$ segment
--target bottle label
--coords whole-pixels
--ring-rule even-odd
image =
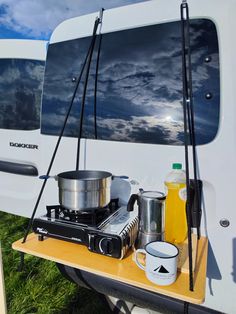
[[[187,200],[187,196],[186,187],[185,187],[179,190],[179,196],[181,200],[186,201]]]

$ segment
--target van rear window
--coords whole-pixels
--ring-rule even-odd
[[[36,60],[14,59],[0,59],[0,128],[4,129],[25,130],[32,130],[40,128],[40,107],[41,103],[44,68],[44,62]]]
[[[180,21],[172,22],[103,34],[99,64],[97,96],[97,109],[94,113],[94,95],[95,73],[98,44],[96,45],[92,61],[86,99],[83,132],[83,138],[94,138],[94,117],[96,113],[97,123],[98,139],[142,143],[177,145],[183,145],[184,137],[182,101],[181,29]],[[209,143],[215,138],[218,129],[220,108],[220,92],[219,55],[217,33],[214,23],[207,19],[195,19],[190,21],[191,40],[193,89],[196,130],[196,141],[198,145]],[[66,112],[69,106],[76,83],[74,79],[78,77],[91,40],[90,37],[61,42],[49,45],[44,85],[42,112],[42,123],[41,130],[43,134],[58,135],[62,126]],[[79,117],[83,86],[83,81],[77,94],[64,136],[76,137],[78,133]]]

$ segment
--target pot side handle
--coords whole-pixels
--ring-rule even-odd
[[[117,175],[112,175],[112,180],[116,178],[123,179],[129,179],[129,177],[124,175],[119,176]]]
[[[57,176],[56,176],[42,175],[38,177],[40,178],[38,179],[46,180],[51,179],[55,179],[57,182],[58,178]]]

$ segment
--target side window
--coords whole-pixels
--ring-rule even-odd
[[[104,34],[102,40],[102,45],[99,63],[97,100],[97,121],[98,139],[118,141],[173,145],[182,145],[184,140],[182,98],[181,30],[179,22],[166,23]],[[218,40],[215,26],[212,21],[205,19],[195,19],[191,21],[191,38],[193,89],[196,130],[196,141],[198,145],[209,143],[214,139],[218,131],[220,107],[219,62]],[[65,113],[69,105],[75,84],[71,77],[78,77],[83,62],[91,39],[84,38],[49,45],[44,90],[42,112],[42,134],[58,135],[62,124]],[[87,93],[83,133],[83,137],[94,138],[94,84],[97,47],[95,49]],[[64,135],[76,137],[78,133],[79,115],[83,85],[82,83]]]
[[[4,129],[25,130],[32,130],[40,128],[40,110],[42,91],[44,68],[44,62],[35,60],[15,59],[0,59],[0,128]]]

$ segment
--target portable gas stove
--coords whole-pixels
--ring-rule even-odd
[[[112,200],[108,206],[104,208],[88,209],[81,211],[74,211],[66,209],[58,205],[46,207],[47,211],[46,215],[34,219],[33,224],[33,231],[37,234],[39,234],[39,240],[44,240],[44,237],[50,237],[81,244],[86,245],[90,251],[112,257],[122,259],[128,250],[134,243],[136,239],[138,231],[138,211],[128,212],[126,206],[118,207],[118,200]]]

